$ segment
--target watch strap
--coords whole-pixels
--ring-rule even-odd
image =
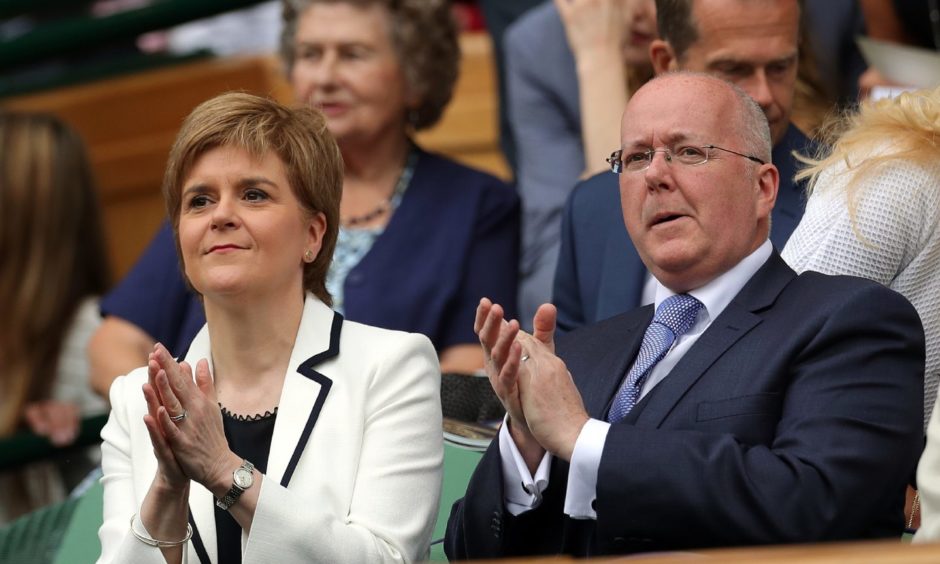
[[[254,465],[249,461],[245,459],[242,462],[241,466],[233,472],[233,482],[231,487],[222,498],[215,500],[216,506],[223,510],[228,510],[239,498],[245,490],[245,489],[238,485],[234,477],[237,472],[244,469],[249,472],[254,472]]]

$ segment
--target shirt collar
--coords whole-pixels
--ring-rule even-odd
[[[708,323],[718,317],[736,295],[770,257],[773,249],[772,243],[768,239],[754,251],[730,269],[699,288],[687,292],[700,301],[705,306],[699,314],[698,323],[704,322]],[[663,301],[676,293],[663,286],[657,279],[656,284],[655,306],[657,309]]]

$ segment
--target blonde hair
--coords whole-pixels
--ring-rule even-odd
[[[0,113],[0,311],[4,312],[0,329],[0,436],[11,434],[19,428],[24,407],[28,403],[49,398],[56,376],[60,353],[74,313],[85,297],[103,293],[108,284],[108,271],[97,196],[84,146],[77,134],[56,118],[38,114]]]
[[[823,188],[817,181],[824,170],[834,169],[844,162],[846,170],[840,174],[849,174],[846,186],[850,215],[854,221],[857,204],[857,191],[861,182],[894,163],[903,160],[920,166],[936,163],[940,157],[940,87],[934,89],[903,93],[896,98],[864,102],[857,112],[847,112],[832,118],[823,127],[820,136],[824,146],[832,146],[829,150],[823,149],[816,157],[795,156],[808,166],[795,175],[796,180],[809,179],[808,193]]]
[[[321,212],[326,218],[326,228],[319,253],[312,262],[304,264],[303,287],[331,306],[332,300],[325,283],[338,235],[339,213],[344,171],[342,158],[335,140],[329,132],[322,114],[309,107],[288,108],[272,100],[245,93],[231,92],[217,96],[197,106],[186,119],[171,149],[163,183],[163,194],[180,258],[179,225],[182,200],[181,193],[183,184],[197,160],[208,151],[223,146],[237,147],[245,150],[254,157],[261,158],[269,152],[278,156],[283,163],[292,192],[308,217]]]

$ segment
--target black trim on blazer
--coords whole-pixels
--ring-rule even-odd
[[[339,342],[343,320],[343,316],[335,312],[331,328],[329,349],[310,358],[298,367],[297,372],[317,382],[320,386],[320,391],[312,409],[310,415],[281,480],[281,485],[286,488],[294,472],[314,426],[320,414],[323,405],[332,385],[331,380],[313,369],[313,366],[339,355]]]
[[[317,382],[321,388],[310,415],[293,454],[289,462],[281,481],[282,487],[287,487],[301,455],[319,415],[332,384],[330,379],[316,371],[312,367],[339,354],[339,341],[344,317],[335,311],[331,328],[329,345],[328,349],[308,359],[298,367],[297,372]],[[201,564],[211,564],[208,554],[190,510],[188,519],[193,531],[191,540]]]
[[[191,510],[189,511],[188,520],[192,530],[192,534],[191,541],[194,549],[201,564],[211,564],[211,561],[200,535]]]

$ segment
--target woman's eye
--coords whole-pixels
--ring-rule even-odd
[[[245,200],[253,202],[266,200],[268,197],[266,193],[262,190],[256,189],[250,189],[245,192],[244,196]]]
[[[204,195],[196,195],[191,198],[189,202],[189,208],[193,209],[197,209],[205,207],[209,202],[209,198]]]

